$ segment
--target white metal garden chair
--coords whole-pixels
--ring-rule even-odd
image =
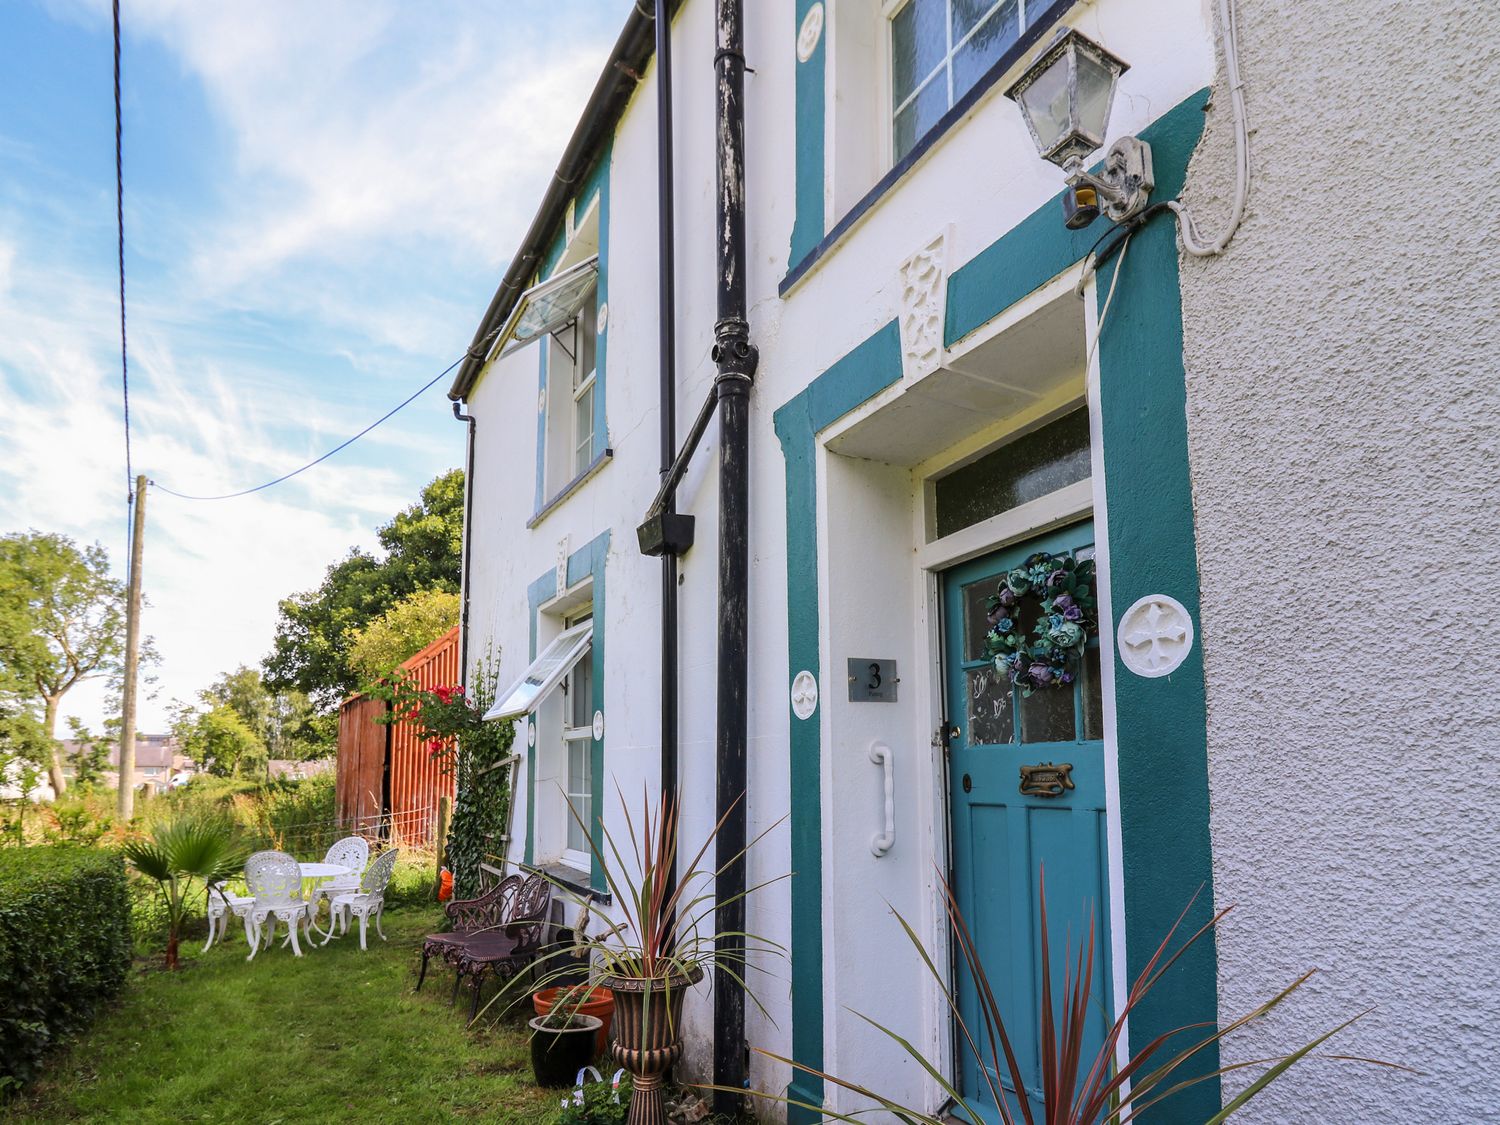
[[[228,922],[231,915],[243,920],[254,903],[253,897],[232,892],[222,883],[209,885],[207,893],[208,936],[204,949],[206,953],[216,940],[221,942],[227,939]]]
[[[324,944],[333,937],[334,923],[340,923],[343,933],[347,934],[352,916],[358,916],[360,923],[360,948],[366,949],[366,934],[368,918],[373,914],[377,931],[382,940],[387,940],[381,925],[384,893],[390,880],[399,849],[392,847],[383,852],[367,869],[356,892],[339,894],[331,902],[332,915],[329,935]]]
[[[334,898],[341,894],[357,892],[360,888],[360,881],[369,859],[369,844],[362,836],[352,835],[335,842],[328,850],[322,862],[348,867],[352,874],[326,879],[318,885],[312,895],[315,911],[322,898],[326,897],[331,904]]]
[[[301,956],[298,934],[299,927],[311,938],[313,904],[301,897],[302,878],[300,864],[291,856],[277,851],[264,851],[253,854],[246,862],[246,880],[254,900],[245,915],[246,936],[252,947],[247,960],[253,958],[264,940],[273,940],[277,921],[284,921],[288,926],[294,955]]]

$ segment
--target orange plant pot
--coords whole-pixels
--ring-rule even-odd
[[[615,1007],[615,997],[610,989],[596,985],[591,989],[587,998],[577,1006],[577,1012],[599,1018],[602,1022],[596,1038],[596,1057],[604,1055],[609,1048],[612,1017]],[[550,987],[533,993],[533,1005],[538,1016],[545,1016],[552,1010],[560,993],[568,990],[563,987]]]

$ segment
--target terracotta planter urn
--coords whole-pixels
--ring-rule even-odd
[[[695,965],[688,975],[651,979],[604,975],[598,982],[613,991],[616,1009],[613,1050],[615,1060],[633,1076],[634,1084],[627,1125],[667,1125],[663,1091],[664,1074],[679,1060],[683,1050],[681,1031],[682,1009],[687,990],[703,978],[703,969]]]

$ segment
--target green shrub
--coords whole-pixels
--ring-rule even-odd
[[[52,846],[0,850],[0,1013],[0,1089],[29,1081],[37,1072],[44,1054],[63,1038],[83,1028],[99,1006],[120,988],[129,967],[131,950],[130,905],[123,862],[117,853],[95,848]]]

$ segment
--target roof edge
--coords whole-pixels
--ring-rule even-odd
[[[540,205],[478,327],[447,395],[454,402],[465,398],[477,380],[493,342],[537,268],[582,179],[614,131],[655,49],[653,0],[636,0],[548,185]],[[674,16],[685,0],[665,0]],[[653,9],[650,13],[641,10],[643,2]]]

